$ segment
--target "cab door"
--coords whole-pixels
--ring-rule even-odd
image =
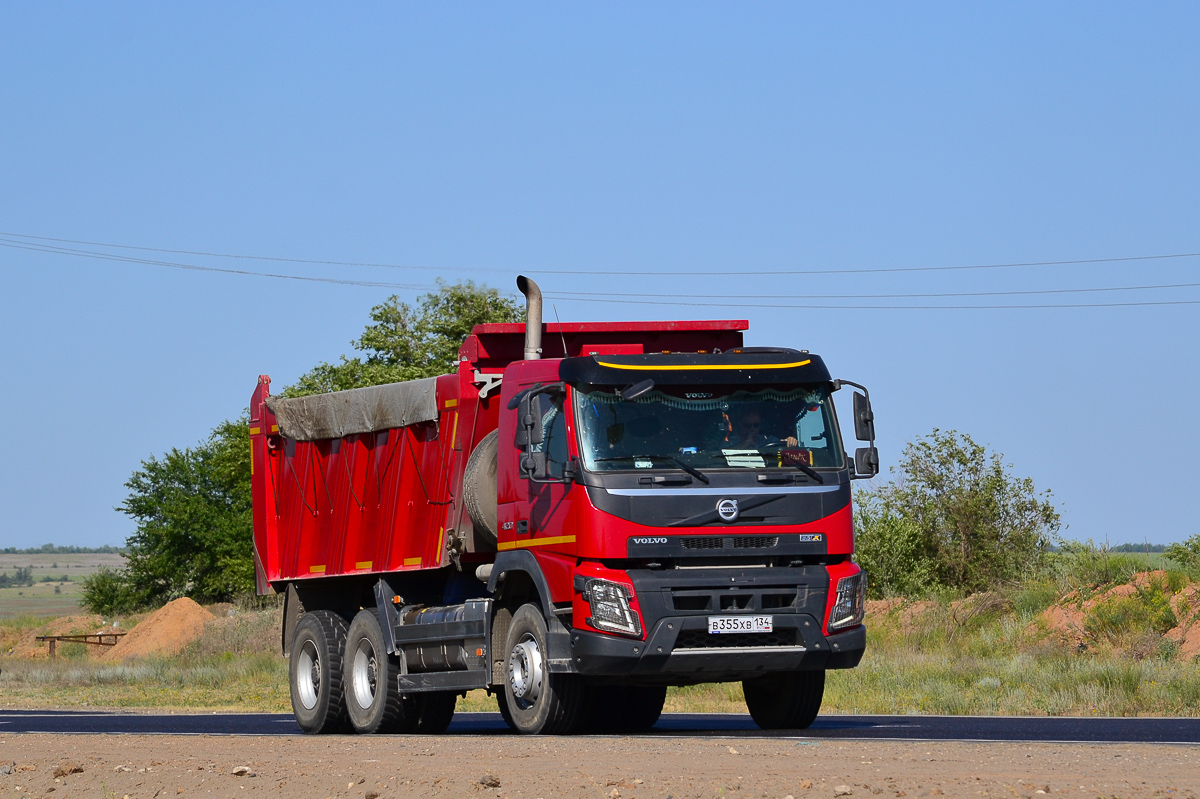
[[[542,431],[542,442],[532,446],[534,452],[543,455],[544,468],[526,480],[529,509],[529,527],[533,545],[554,545],[571,544],[573,550],[574,536],[571,521],[571,482],[566,480],[571,456],[567,429],[567,396],[565,392],[537,394],[531,404]]]
[[[560,386],[551,390],[538,392],[530,398],[529,410],[541,434],[541,441],[531,445],[540,465],[533,475],[526,475],[520,468],[524,447],[521,443],[517,413],[502,414],[500,427],[500,457],[498,467],[499,523],[498,550],[531,549],[537,552],[553,552],[574,556],[575,548],[573,482],[567,481],[568,466],[578,454],[570,438],[572,427],[568,424],[569,400],[568,391]],[[511,397],[557,379],[557,363],[554,372],[543,377],[539,369],[527,369],[513,387]],[[551,366],[544,362],[524,366]]]

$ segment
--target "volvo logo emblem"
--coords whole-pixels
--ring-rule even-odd
[[[716,509],[720,518],[726,522],[733,522],[737,520],[739,516],[738,500],[734,499],[722,499],[717,504]]]

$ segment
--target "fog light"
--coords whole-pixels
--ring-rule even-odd
[[[591,579],[586,582],[582,597],[591,607],[591,616],[587,620],[588,624],[598,630],[625,635],[640,637],[643,631],[637,614],[632,610],[630,603],[633,593],[626,585],[601,579]]]
[[[863,622],[865,611],[865,603],[867,584],[867,574],[861,571],[854,575],[838,580],[835,602],[830,614],[828,628],[830,632],[858,625]]]

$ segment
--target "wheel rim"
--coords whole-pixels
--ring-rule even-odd
[[[526,633],[511,651],[509,658],[509,683],[515,702],[520,709],[526,710],[533,706],[542,692],[544,681],[544,661],[536,638],[531,633]]]
[[[361,638],[355,649],[352,667],[352,693],[359,706],[364,709],[372,708],[376,695],[378,671],[378,664],[375,650],[368,638]]]
[[[320,695],[321,667],[321,660],[313,641],[305,641],[299,654],[297,669],[297,689],[300,701],[305,709],[311,710],[316,707]]]

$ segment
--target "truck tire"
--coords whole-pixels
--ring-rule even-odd
[[[619,728],[625,732],[642,732],[650,729],[657,723],[664,707],[667,690],[666,686],[636,686],[628,688]]]
[[[417,694],[415,698],[416,710],[416,722],[412,731],[418,734],[438,735],[446,731],[452,720],[456,707],[458,696],[454,691],[446,692],[428,692]]]
[[[667,686],[631,686],[602,684],[586,686],[586,719],[582,724],[582,731],[601,734],[628,733],[643,732],[653,727],[660,717],[665,702]]]
[[[297,622],[289,657],[289,680],[292,705],[296,721],[304,732],[314,734],[325,734],[345,731],[348,717],[344,694],[342,662],[348,626],[344,618],[332,611],[316,610],[304,614]]]
[[[474,528],[476,542],[494,551],[497,538],[497,481],[498,429],[486,435],[471,454],[464,469],[463,486],[463,502]]]
[[[376,609],[363,609],[354,617],[347,632],[344,659],[346,674],[345,682],[347,710],[350,722],[356,732],[363,734],[406,732],[413,722],[413,702],[405,702],[398,688],[396,663],[387,653]]]
[[[574,731],[583,719],[585,707],[585,687],[577,675],[549,672],[547,657],[547,628],[540,608],[533,604],[524,604],[513,615],[507,638],[504,677],[505,703],[514,728],[522,734],[568,734]]]
[[[510,729],[516,731],[517,727],[510,712],[507,701],[505,692],[502,688],[496,692],[495,696],[498,708],[503,720]]]
[[[823,696],[825,677],[825,670],[774,673],[743,682],[743,690],[747,707],[755,723],[762,729],[805,729],[811,725],[818,715]]]

